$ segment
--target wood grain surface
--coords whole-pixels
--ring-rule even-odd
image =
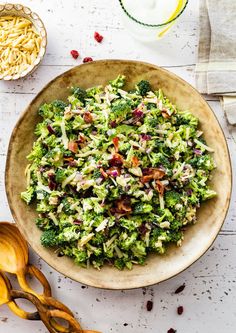
[[[221,332],[234,333],[236,326],[236,310],[234,305],[236,301],[236,193],[234,189],[227,219],[217,239],[209,251],[197,262],[187,270],[176,277],[153,287],[128,291],[115,291],[99,290],[76,283],[53,270],[30,250],[31,261],[45,273],[52,285],[54,295],[73,310],[83,326],[99,330],[105,333],[166,333],[172,326],[179,333],[223,333]],[[90,56],[96,59],[113,58],[141,60],[165,67],[179,75],[190,83],[194,85],[194,67],[197,55],[198,23],[198,0],[190,0],[186,11],[170,33],[162,40],[153,44],[143,44],[133,39],[124,28],[118,2],[114,0],[68,0],[21,0],[21,3],[30,7],[39,14],[46,26],[48,33],[48,49],[42,64],[32,76],[16,82],[0,82],[0,196],[1,220],[12,220],[5,193],[4,182],[4,170],[8,143],[11,132],[20,115],[39,90],[50,80],[67,69],[81,63],[81,58],[75,61],[70,55],[70,49],[76,49],[81,53],[81,57]],[[13,316],[4,306],[0,311],[0,333],[27,332],[44,333],[46,329],[39,323],[26,322]],[[218,100],[209,96],[205,96],[216,115],[226,135],[232,158],[234,175],[236,168],[236,147]],[[95,30],[104,35],[103,44],[97,44],[92,37]],[[175,289],[184,283],[187,285],[181,294],[174,294]],[[153,301],[153,309],[148,313],[146,306],[148,300]],[[185,309],[181,316],[177,315],[177,308],[181,304]]]

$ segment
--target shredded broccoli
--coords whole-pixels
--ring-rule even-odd
[[[216,166],[214,161],[211,147],[207,146],[202,132],[198,130],[198,119],[188,111],[179,110],[163,93],[161,89],[153,92],[149,81],[141,80],[133,90],[125,91],[125,77],[120,75],[105,86],[92,87],[86,90],[78,87],[73,88],[67,102],[57,100],[41,105],[38,112],[42,119],[36,126],[35,131],[37,138],[27,158],[31,164],[26,168],[27,185],[26,190],[21,193],[21,198],[28,204],[35,202],[38,216],[35,222],[38,228],[42,231],[41,242],[44,247],[56,247],[60,254],[71,257],[77,265],[84,267],[92,266],[99,269],[107,263],[119,269],[132,269],[134,264],[143,265],[150,252],[160,256],[167,251],[170,243],[181,244],[186,226],[197,222],[197,210],[203,201],[214,198],[216,194],[207,181],[212,177],[211,172]]]

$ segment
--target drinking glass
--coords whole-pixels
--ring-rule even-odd
[[[165,36],[169,32],[171,28],[184,11],[188,3],[188,0],[119,0],[122,9],[124,22],[127,29],[134,37],[140,40],[145,41],[152,41],[159,40]]]

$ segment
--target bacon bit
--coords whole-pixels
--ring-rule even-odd
[[[146,183],[154,179],[157,180],[157,179],[161,179],[165,176],[165,172],[162,169],[158,168],[145,168],[147,169],[143,169],[143,176],[141,177],[141,181],[142,183]]]
[[[183,311],[184,311],[183,306],[178,306],[177,311],[178,315],[182,315]]]
[[[131,200],[128,196],[124,196],[124,197],[120,199],[115,201],[115,207],[111,209],[111,212],[116,213],[123,214],[127,214],[131,212],[132,211],[131,204]]]
[[[85,112],[83,118],[86,123],[92,123],[93,122],[93,118],[90,112]]]
[[[114,154],[112,158],[109,162],[110,166],[121,167],[123,164],[123,158],[120,154],[116,153],[117,154]]]
[[[114,137],[112,140],[115,148],[115,152],[118,153],[119,147],[119,138],[118,137]]]
[[[149,302],[148,300],[146,306],[147,310],[147,311],[151,311],[153,307],[153,301],[149,300]]]
[[[79,144],[82,143],[86,142],[85,141],[85,137],[81,135],[80,135],[78,140],[77,141]]]
[[[171,118],[171,114],[170,116],[167,109],[163,109],[161,113],[162,113],[163,118],[167,119]]]
[[[139,164],[139,160],[137,156],[133,156],[131,160],[132,162],[133,167],[137,167]]]
[[[73,58],[76,59],[79,57],[79,54],[77,50],[71,50],[71,52],[70,52]]]
[[[162,197],[164,194],[165,187],[160,180],[156,180],[156,189],[160,194]]]
[[[108,178],[108,174],[102,169],[104,168],[101,168],[99,169],[103,177],[106,179]]]
[[[83,59],[83,63],[91,62],[94,60],[90,57],[86,57]]]
[[[104,37],[97,32],[95,32],[94,35],[94,39],[99,43],[101,43]]]
[[[75,153],[77,153],[78,149],[78,144],[74,141],[69,141],[68,145],[68,149],[71,151]]]
[[[119,176],[121,172],[120,169],[121,168],[116,167],[113,167],[109,168],[106,172],[109,176],[113,176],[114,177]]]
[[[180,286],[175,290],[175,294],[179,294],[181,292],[185,289],[185,284],[184,284]]]
[[[70,162],[74,161],[74,158],[72,157],[64,157],[64,161]]]

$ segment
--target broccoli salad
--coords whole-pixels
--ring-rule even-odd
[[[98,269],[106,263],[120,269],[126,268],[131,269],[134,264],[144,264],[149,253],[164,254],[170,242],[180,246],[183,240],[185,227],[196,222],[196,212],[203,201],[213,198],[216,194],[207,184],[215,165],[211,154],[213,150],[207,145],[198,126],[198,119],[188,111],[181,111],[164,95],[161,89],[153,91],[148,81],[141,80],[131,91],[124,91],[125,77],[121,75],[108,83],[105,87],[99,86],[84,90],[79,87],[73,87],[67,102],[56,100],[39,108],[39,114],[43,120],[37,124],[35,131],[37,138],[30,153],[27,157],[29,164],[26,169],[27,189],[21,193],[21,198],[28,204],[35,202],[38,215],[35,223],[42,231],[41,242],[44,247],[53,247],[60,257],[64,255],[74,258],[75,263],[83,267],[93,266]]]

